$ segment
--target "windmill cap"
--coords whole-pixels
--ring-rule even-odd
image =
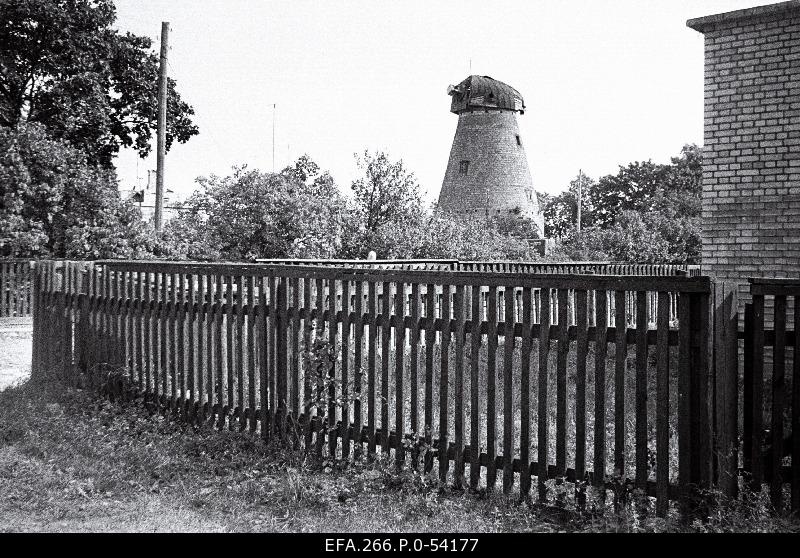
[[[455,86],[449,85],[446,92],[452,97],[451,106],[451,112],[458,114],[462,112],[483,108],[490,109],[508,110],[523,113],[525,108],[524,99],[516,89],[500,81],[487,76],[471,75]]]

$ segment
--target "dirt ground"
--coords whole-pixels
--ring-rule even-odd
[[[24,380],[28,377],[30,372],[31,352],[31,332],[0,332],[0,391],[7,387],[18,383]]]

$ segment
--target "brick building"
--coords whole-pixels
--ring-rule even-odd
[[[519,92],[504,83],[486,76],[472,75],[458,85],[449,87],[448,92],[451,96],[451,112],[457,114],[459,119],[439,199],[439,206],[442,210],[461,215],[480,217],[506,215],[518,215],[533,219],[543,233],[543,217],[540,211],[516,117],[517,113],[524,113],[525,104]]]
[[[800,1],[796,0],[688,20],[687,25],[705,35],[705,113],[702,209],[702,266],[704,272],[717,278],[741,283],[740,293],[747,293],[746,277],[800,277]]]

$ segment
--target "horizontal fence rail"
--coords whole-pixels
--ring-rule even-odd
[[[534,273],[620,275],[675,276],[681,275],[700,276],[700,266],[691,264],[639,264],[604,262],[575,262],[553,263],[506,261],[417,260],[298,259],[257,259],[256,262],[276,265],[306,265],[372,269],[419,269],[505,273]]]
[[[610,492],[617,501],[636,488],[656,498],[657,514],[666,515],[669,501],[712,483],[709,334],[710,281],[706,277],[616,276],[345,268],[299,265],[107,261],[41,263],[36,272],[33,374],[57,373],[67,383],[96,387],[129,386],[160,411],[175,413],[190,421],[287,439],[313,453],[346,460],[366,454],[394,460],[399,467],[437,468],[440,479],[459,486],[535,493],[543,501],[562,498],[566,490],[583,507],[589,496],[602,503]]]
[[[33,271],[33,261],[20,259],[0,259],[0,318],[13,317],[28,317],[32,315]]]
[[[800,511],[800,279],[749,279],[752,302],[745,305],[743,398],[744,411],[743,424],[743,469],[753,488],[759,490],[763,482],[769,483],[771,503],[779,512],[787,503],[793,513]],[[789,493],[787,499],[784,493],[787,488]]]

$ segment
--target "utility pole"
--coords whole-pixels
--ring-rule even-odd
[[[164,188],[164,174],[167,98],[167,65],[169,22],[162,22],[158,91],[157,138],[157,159],[155,212],[154,217],[156,234],[160,234],[162,229],[163,196]]]
[[[577,234],[580,235],[581,229],[582,203],[582,169],[579,169],[578,183],[577,206],[577,227],[576,225]]]
[[[272,172],[275,173],[275,123],[276,105],[277,104],[273,103],[273,110],[272,143]]]

